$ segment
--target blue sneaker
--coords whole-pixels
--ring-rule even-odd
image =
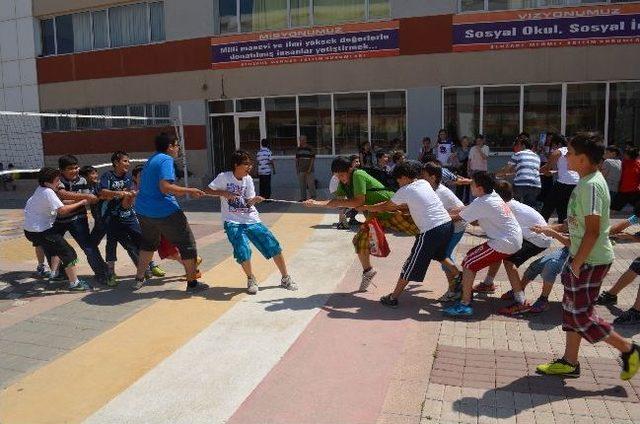
[[[444,309],[443,312],[445,315],[454,316],[473,316],[473,308],[460,302],[458,302],[453,305],[449,307]]]
[[[87,291],[92,289],[91,285],[90,285],[86,282],[82,280],[78,280],[75,284],[70,284],[69,289],[69,290],[74,291]]]

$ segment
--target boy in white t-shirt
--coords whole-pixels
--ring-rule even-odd
[[[24,212],[24,232],[27,239],[35,245],[42,247],[47,257],[51,258],[51,268],[56,270],[58,262],[65,272],[69,281],[69,290],[82,291],[92,288],[89,284],[78,279],[77,272],[77,265],[78,259],[75,251],[59,232],[54,231],[53,226],[57,217],[67,215],[86,206],[88,202],[84,199],[68,205],[64,205],[56,193],[60,184],[60,170],[44,167],[38,173],[38,186],[31,197],[27,200]]]
[[[445,309],[444,314],[452,316],[473,316],[473,310],[471,306],[473,283],[477,272],[493,263],[500,262],[521,249],[523,241],[521,228],[509,207],[494,190],[495,182],[492,176],[485,172],[479,171],[472,176],[471,193],[476,199],[469,205],[451,213],[454,220],[462,220],[472,223],[477,221],[479,226],[485,231],[489,241],[470,249],[462,263],[463,270],[462,285],[462,299],[452,306]]]
[[[503,260],[504,266],[512,288],[511,296],[514,301],[511,305],[498,310],[499,314],[514,316],[529,312],[531,306],[526,300],[523,286],[517,269],[528,260],[538,255],[551,246],[552,238],[532,231],[532,227],[541,226],[546,226],[546,221],[539,212],[531,207],[513,199],[512,185],[506,181],[500,181],[495,185],[495,190],[510,208],[522,230],[523,242],[521,249]],[[499,269],[499,262],[490,266],[488,273],[491,283],[487,285],[486,280],[474,288],[475,292],[491,293],[495,291],[493,280]]]
[[[209,185],[205,191],[210,194],[221,197],[221,213],[225,232],[233,247],[234,257],[242,267],[247,277],[247,292],[254,295],[259,291],[258,283],[252,271],[250,240],[266,259],[273,259],[281,274],[281,287],[290,290],[297,290],[297,285],[289,275],[279,242],[266,226],[262,223],[255,205],[265,200],[262,196],[256,196],[254,184],[250,172],[253,165],[250,155],[246,151],[238,150],[232,154],[233,171],[220,173]]]
[[[420,178],[422,171],[422,164],[416,161],[407,161],[397,165],[393,172],[393,176],[397,181],[400,187],[389,201],[384,202],[373,205],[365,205],[360,208],[365,211],[377,212],[395,211],[407,206],[412,217],[420,232],[416,237],[411,253],[405,262],[395,288],[393,292],[381,298],[380,302],[384,305],[394,308],[398,307],[398,298],[406,286],[410,281],[423,282],[431,260],[443,261],[446,257],[446,249],[453,232],[453,224],[451,218],[428,182]]]
[[[465,221],[461,220],[455,222],[452,236],[449,241],[447,247],[445,260],[441,262],[441,266],[447,277],[449,285],[449,290],[438,300],[445,301],[451,301],[459,299],[460,295],[458,286],[460,286],[462,273],[456,265],[454,251],[464,235],[467,224]],[[443,169],[441,165],[437,162],[428,162],[423,165],[422,178],[430,183],[430,184],[448,212],[456,210],[464,206],[463,202],[448,188],[441,184]]]

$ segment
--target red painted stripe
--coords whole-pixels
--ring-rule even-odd
[[[422,298],[417,296],[403,296],[401,308],[395,311],[379,305],[378,298],[390,290],[406,257],[413,238],[394,239],[394,253],[387,259],[376,261],[379,274],[376,281],[381,287],[365,294],[353,294],[359,283],[361,268],[356,261],[325,306],[311,322],[279,363],[265,378],[234,414],[229,422],[235,424],[266,422],[283,424],[316,423],[374,423],[381,413],[389,384],[405,345],[405,339],[415,324],[415,318]]]
[[[154,151],[154,138],[162,131],[175,131],[171,128],[139,128],[92,130],[43,133],[43,149],[45,155],[62,155],[71,152],[75,154],[102,154],[122,150],[132,152],[149,152]],[[184,127],[186,148],[190,150],[201,150],[207,148],[206,137],[206,127],[198,125],[189,125]]]

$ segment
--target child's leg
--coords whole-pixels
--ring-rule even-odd
[[[468,306],[471,302],[472,292],[473,288],[473,284],[476,274],[476,272],[466,268],[463,270],[462,283],[462,296],[461,301]]]
[[[611,289],[607,290],[608,293],[612,295],[618,295],[620,291],[621,291],[634,281],[638,274],[632,270],[629,269],[619,277],[619,278]]]
[[[578,333],[569,330],[566,334],[566,341],[564,357],[565,360],[574,365],[578,363],[578,356],[580,345],[582,338]]]
[[[36,246],[35,249],[35,253],[37,258],[38,264],[38,266],[44,266],[45,260],[45,255],[44,251],[41,246]]]
[[[513,291],[515,300],[521,303],[525,302],[524,301],[524,289],[521,283],[520,277],[517,269],[515,264],[507,260],[503,261],[508,278]],[[518,299],[521,294],[522,299]]]
[[[485,278],[481,284],[488,285],[493,285],[496,276],[499,270],[501,263],[502,262],[499,262],[492,264],[489,268],[485,277]]]
[[[477,272],[482,269],[496,263],[499,265],[508,255],[494,250],[487,243],[483,243],[482,245],[477,246],[469,251],[463,261],[462,265],[464,269],[462,280],[463,284],[463,288],[462,303],[468,305],[470,304],[472,296],[473,282]]]
[[[282,277],[285,277],[289,275],[287,269],[284,257],[281,253],[273,257],[274,262],[279,270],[281,274]]]
[[[240,264],[243,270],[248,278],[254,277],[252,271],[252,267],[250,259],[240,263]]]

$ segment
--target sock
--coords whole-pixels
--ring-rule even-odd
[[[149,265],[149,269],[151,269],[155,267],[156,266],[157,266],[153,260],[151,261],[150,261]]]
[[[526,299],[523,291],[518,291],[520,292],[514,292],[514,298],[518,304],[524,304]]]
[[[56,270],[51,270],[51,278],[55,278],[58,277],[58,271]]]
[[[80,282],[78,278],[77,277],[75,281],[70,283],[70,286],[74,286],[79,284]]]
[[[368,272],[373,269],[371,268],[373,267],[370,267],[366,269],[363,269],[363,274]]]
[[[489,276],[486,276],[483,282],[484,285],[492,285],[494,280],[494,278]]]

